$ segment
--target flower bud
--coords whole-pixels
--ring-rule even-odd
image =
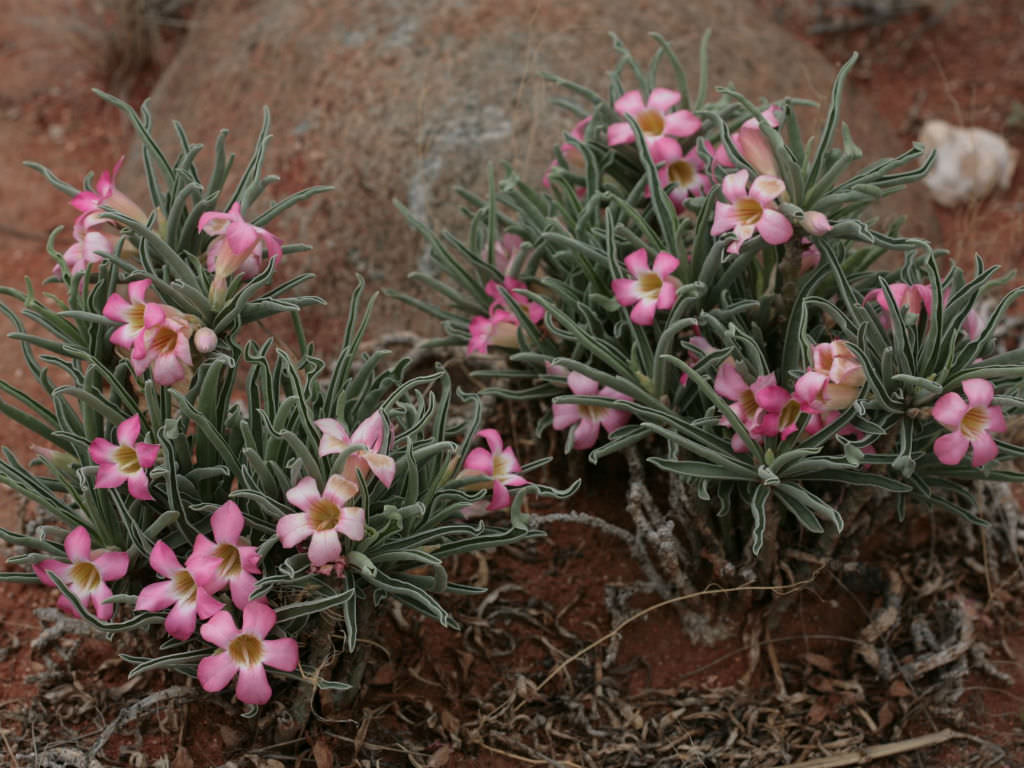
[[[218,341],[216,333],[210,327],[202,327],[196,331],[193,337],[193,342],[196,348],[200,353],[207,354],[213,351],[216,347]]]
[[[832,230],[832,226],[825,215],[817,211],[810,210],[804,212],[801,221],[801,225],[810,235],[821,236]]]

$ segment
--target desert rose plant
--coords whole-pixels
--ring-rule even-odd
[[[385,349],[360,351],[373,321],[358,282],[336,356],[326,365],[303,334],[300,310],[322,300],[294,293],[311,275],[280,280],[279,263],[307,246],[283,244],[272,228],[277,215],[325,188],[310,188],[264,207],[259,198],[276,177],[262,175],[270,125],[267,117],[250,160],[228,187],[234,156],[225,152],[226,131],[217,137],[210,176],[203,182],[194,161],[201,149],[175,124],[180,146],[173,162],[151,136],[149,113],[103,95],[123,110],[138,130],[150,202],[134,202],[119,187],[121,162],[77,189],[36,165],[78,210],[73,243],[61,253],[48,243],[56,265],[51,294],[1,288],[42,331],[30,332],[14,309],[3,306],[43,400],[1,383],[0,411],[38,434],[43,445],[28,467],[7,450],[0,462],[0,479],[36,503],[51,519],[30,536],[0,529],[0,536],[26,551],[8,561],[28,569],[0,574],[1,579],[37,581],[53,588],[59,607],[107,631],[166,631],[165,640],[151,657],[129,656],[135,673],[165,667],[196,676],[205,691],[231,690],[248,706],[266,703],[287,677],[334,689],[349,685],[344,653],[355,650],[362,622],[383,600],[394,599],[453,628],[458,625],[436,596],[480,591],[449,580],[446,563],[453,555],[507,544],[537,534],[523,525],[521,507],[528,494],[558,494],[529,479],[542,460],[523,465],[494,429],[482,429],[479,400],[456,404],[443,368],[413,376],[407,359],[387,363]],[[264,335],[254,324],[276,315],[291,316],[295,339],[290,347]]]
[[[438,236],[414,221],[431,243],[437,276],[415,275],[448,299],[440,305],[417,304],[439,318],[447,335],[439,341],[491,359],[480,373],[498,396],[551,403],[537,428],[562,431],[566,450],[588,450],[591,461],[625,451],[633,483],[629,504],[636,526],[632,533],[661,574],[655,585],[665,596],[693,586],[695,575],[746,580],[754,570],[775,579],[781,545],[808,548],[818,557],[832,554],[848,517],[862,527],[893,509],[901,520],[909,502],[978,519],[971,481],[1022,479],[1004,464],[1022,451],[1005,440],[1008,418],[1020,412],[1024,351],[1000,351],[999,324],[1020,289],[997,298],[996,270],[977,260],[972,275],[956,267],[940,270],[940,255],[924,240],[900,236],[896,226],[882,230],[867,208],[928,173],[931,161],[917,145],[898,157],[857,164],[862,155],[839,116],[843,84],[854,58],[840,70],[818,135],[805,139],[797,115],[811,104],[786,97],[758,104],[727,87],[708,99],[702,46],[701,77],[695,93],[670,47],[658,36],[660,51],[650,67],[640,67],[624,48],[607,97],[554,77],[572,91],[575,119],[541,184],[532,186],[509,170],[484,199],[462,191],[472,207],[468,237]],[[659,504],[632,490],[644,488],[644,462],[668,473]]]

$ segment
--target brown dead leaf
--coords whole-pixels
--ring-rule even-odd
[[[913,693],[904,681],[897,679],[892,682],[888,690],[888,696],[896,698],[911,697]]]
[[[443,745],[432,755],[426,765],[426,768],[444,768],[449,762],[453,752],[449,745]]]
[[[370,681],[370,685],[381,686],[391,685],[395,678],[395,671],[394,666],[391,662],[387,662],[378,668]]]
[[[334,758],[332,750],[324,738],[320,737],[313,746],[312,752],[316,768],[333,768],[334,764]]]
[[[807,717],[808,722],[814,724],[818,724],[825,720],[829,715],[831,709],[820,700],[814,702],[808,712]]]
[[[805,660],[813,667],[829,674],[835,674],[835,663],[829,658],[823,655],[811,652],[809,652],[804,655]]]
[[[194,761],[187,749],[183,746],[179,746],[172,762],[171,763],[171,768],[194,768]]]
[[[885,729],[894,722],[896,713],[895,708],[892,702],[887,701],[878,709],[877,719],[879,728],[883,730]]]

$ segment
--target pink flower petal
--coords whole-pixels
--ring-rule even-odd
[[[640,298],[639,294],[637,281],[627,278],[617,278],[612,280],[612,287],[613,293],[616,299],[622,306],[626,307],[630,306]]]
[[[32,566],[35,574],[43,585],[51,587],[55,586],[53,580],[47,575],[47,571],[54,572],[62,581],[66,581],[66,575],[72,565],[52,559],[46,559]]]
[[[489,476],[493,473],[493,455],[486,449],[482,447],[476,447],[467,456],[464,463],[464,468]]]
[[[600,430],[600,423],[586,419],[581,419],[575,429],[573,440],[573,448],[583,450],[593,447],[598,438]]]
[[[989,424],[987,430],[990,433],[1000,433],[1006,431],[1007,427],[1005,419],[1002,410],[998,407],[989,407],[987,410],[989,420]]]
[[[675,282],[671,280],[666,280],[662,285],[656,300],[656,308],[664,310],[669,309],[674,305],[676,299],[677,289]]]
[[[91,537],[87,529],[83,526],[79,525],[67,534],[64,541],[64,549],[69,559],[73,563],[91,560]]]
[[[774,245],[782,244],[790,240],[793,234],[793,226],[786,217],[778,211],[770,209],[765,209],[756,225],[756,229],[767,243]]]
[[[374,453],[365,453],[363,457],[372,472],[384,486],[390,488],[394,480],[396,469],[396,464],[393,458],[382,454]]]
[[[327,531],[314,531],[310,539],[308,554],[310,562],[315,566],[321,566],[337,560],[341,553],[342,548],[338,533],[334,530]]]
[[[657,307],[657,300],[641,299],[634,306],[630,314],[630,318],[635,325],[644,326],[648,326],[653,325]]]
[[[276,613],[268,606],[262,603],[250,602],[243,610],[241,633],[254,635],[262,639],[266,637],[277,621]]]
[[[202,659],[198,665],[197,674],[201,687],[208,692],[217,692],[222,690],[231,682],[239,668],[226,652],[220,652]],[[202,627],[200,631],[209,626],[209,622]]]
[[[145,468],[150,468],[155,464],[161,447],[157,444],[140,443],[135,443],[135,448],[140,467]]]
[[[653,266],[652,271],[659,275],[664,280],[678,268],[680,263],[678,258],[667,252],[661,251],[656,256]]]
[[[154,499],[149,490],[149,483],[148,478],[144,470],[140,470],[127,476],[128,489],[131,496],[139,500],[153,501]]]
[[[785,185],[782,180],[774,176],[766,174],[762,174],[757,177],[751,185],[750,190],[750,196],[764,206],[770,203],[785,191]]]
[[[113,615],[113,605],[104,602],[112,596],[112,591],[108,585],[102,582],[89,594],[89,598],[92,603],[95,616],[102,621],[109,621]]]
[[[601,418],[600,423],[605,429],[608,434],[610,435],[627,424],[631,418],[631,414],[625,411],[614,408],[609,408]]]
[[[942,464],[953,466],[959,464],[965,455],[970,445],[969,440],[958,431],[939,437],[935,442],[933,448],[935,455]]]
[[[487,509],[490,511],[494,511],[507,508],[510,504],[511,500],[510,493],[504,485],[498,482],[494,482],[492,489],[492,500]]]
[[[637,114],[643,111],[646,107],[646,102],[644,101],[642,93],[638,90],[632,90],[625,93],[614,102],[615,111],[621,114]]]
[[[108,298],[101,313],[108,319],[124,323],[128,322],[126,312],[132,305],[121,296],[113,292]]]
[[[191,602],[179,601],[172,608],[165,619],[164,626],[169,635],[181,641],[186,641],[194,634],[197,620],[195,603]]]
[[[313,503],[320,500],[321,496],[318,490],[316,480],[312,477],[306,477],[301,480],[292,488],[286,492],[286,497],[289,503],[307,513]]]
[[[264,664],[273,668],[285,671],[293,671],[298,667],[299,659],[297,642],[292,638],[280,638],[264,641]]]
[[[645,249],[638,249],[627,255],[624,259],[625,267],[635,276],[639,276],[641,273],[650,271],[649,264],[649,255]]]
[[[607,131],[607,141],[609,146],[616,146],[634,141],[634,137],[632,127],[626,122],[613,123],[609,125]]]
[[[552,412],[553,420],[552,427],[556,430],[563,430],[580,420],[581,415],[577,405],[573,404],[567,404],[557,403],[552,405]]]
[[[109,463],[114,461],[113,453],[118,447],[103,438],[97,437],[90,443],[89,450],[89,455],[93,462],[98,464],[105,463]]]
[[[200,628],[200,633],[203,639],[216,646],[226,649],[231,642],[241,633],[236,626],[228,610],[222,610],[216,614]]]
[[[647,108],[656,110],[663,113],[667,113],[671,108],[679,103],[681,99],[681,94],[677,91],[661,87],[656,87],[651,92],[646,103]]]
[[[723,397],[734,401],[738,400],[749,387],[732,362],[726,361],[718,369],[713,387],[715,392]]]
[[[710,232],[711,236],[716,236],[732,230],[739,222],[739,218],[734,206],[720,201],[715,201],[715,213]]]
[[[135,611],[160,611],[165,609],[177,602],[178,598],[174,591],[174,584],[170,581],[159,581],[143,587],[140,591],[135,604]]]
[[[329,500],[341,508],[350,499],[359,494],[359,486],[355,483],[346,479],[340,475],[331,475],[328,479],[323,494],[323,498]]]
[[[581,395],[593,395],[598,392],[599,386],[597,382],[581,373],[575,371],[568,374],[567,379],[567,383],[570,389],[574,394]]]
[[[974,407],[985,407],[989,406],[994,395],[994,387],[991,381],[979,378],[972,378],[962,382],[963,391],[967,396],[968,405]]]
[[[998,446],[989,433],[985,432],[969,442],[972,448],[972,466],[979,467],[996,458],[998,454]]]
[[[341,511],[341,515],[336,530],[340,532],[353,541],[359,541],[363,539],[365,535],[365,512],[362,508],[356,507],[344,507]]]
[[[671,136],[682,137],[689,137],[700,131],[702,127],[702,123],[699,117],[687,110],[679,110],[666,115],[664,120],[665,124],[664,133]]]
[[[258,664],[251,667],[240,667],[236,687],[236,695],[240,702],[252,705],[264,705],[270,700],[272,693],[263,664]]]
[[[130,556],[125,552],[101,552],[93,558],[92,562],[99,572],[102,580],[107,582],[116,581],[124,577],[126,574],[130,564]]]
[[[171,579],[178,571],[182,570],[182,566],[171,547],[161,540],[155,543],[149,557],[149,563],[152,569],[157,573],[167,579]]]
[[[383,440],[384,428],[385,426],[383,416],[378,410],[368,417],[356,428],[351,437],[351,442],[363,445],[370,449],[374,450],[378,450]]]
[[[747,169],[743,169],[734,173],[728,175],[723,179],[721,188],[723,194],[729,202],[734,203],[739,200],[747,197],[747,183],[749,175]]]
[[[235,606],[240,609],[244,609],[251,601],[250,596],[256,584],[256,579],[253,574],[243,571],[230,580],[230,592],[232,601]]]
[[[958,428],[970,407],[958,394],[950,392],[945,394],[938,399],[932,409],[932,415],[935,420],[949,429],[954,430]]]
[[[241,535],[244,525],[244,520],[241,510],[235,502],[229,500],[220,506],[213,514],[211,518],[211,523],[214,539],[219,543],[228,543],[235,544]]]
[[[281,544],[286,548],[291,548],[312,535],[315,531],[309,523],[307,512],[284,515],[277,521],[276,532]]]

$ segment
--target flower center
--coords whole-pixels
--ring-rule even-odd
[[[81,561],[73,564],[69,571],[69,575],[74,585],[78,586],[83,592],[90,593],[96,589],[102,582],[99,571],[93,563],[86,561]]]
[[[262,660],[264,653],[262,639],[250,634],[241,634],[231,641],[228,647],[228,652],[232,660],[241,666],[251,667]]]
[[[118,469],[122,474],[129,475],[136,473],[141,469],[137,453],[133,445],[120,445],[113,452],[114,461]]]
[[[196,598],[198,588],[191,574],[185,569],[181,569],[175,573],[172,579],[173,589],[178,596],[185,602],[194,602]]]
[[[795,424],[801,412],[800,404],[797,400],[791,399],[786,404],[781,411],[779,415],[779,425],[780,431]]]
[[[734,204],[734,209],[741,224],[751,225],[755,224],[760,220],[763,210],[761,204],[752,198],[742,198]]]
[[[144,325],[145,303],[134,303],[125,311],[126,323],[133,329],[141,329]]]
[[[605,415],[608,409],[600,406],[584,405],[577,405],[579,411],[583,420],[594,422],[599,422]]]
[[[986,432],[989,422],[989,417],[987,408],[976,406],[969,409],[962,419],[960,426],[961,433],[970,440],[974,440],[982,435]]]
[[[510,463],[507,457],[500,453],[493,456],[492,469],[492,477],[499,480],[505,478],[509,473],[510,467]]]
[[[639,292],[645,294],[647,298],[655,299],[659,294],[663,284],[662,278],[655,272],[645,272],[640,274],[637,281]]]
[[[228,543],[222,543],[214,550],[213,555],[220,559],[221,563],[218,569],[218,575],[228,580],[242,571],[241,561],[241,557],[237,547]]]
[[[333,530],[338,524],[341,512],[337,505],[329,500],[321,498],[314,502],[311,506],[308,514],[310,523],[315,530],[319,532]]]
[[[740,396],[737,402],[739,403],[743,412],[745,420],[751,420],[759,409],[753,390],[747,388]]]
[[[678,160],[670,165],[668,169],[668,177],[670,181],[675,182],[684,189],[686,189],[693,184],[696,178],[696,171],[690,163],[684,160]]]
[[[154,349],[161,355],[165,355],[172,354],[177,347],[178,335],[175,331],[169,328],[162,326],[156,330],[152,338],[150,346]]]
[[[653,109],[648,109],[643,111],[636,117],[638,125],[645,136],[649,136],[656,137],[662,135],[665,125],[662,113]]]

